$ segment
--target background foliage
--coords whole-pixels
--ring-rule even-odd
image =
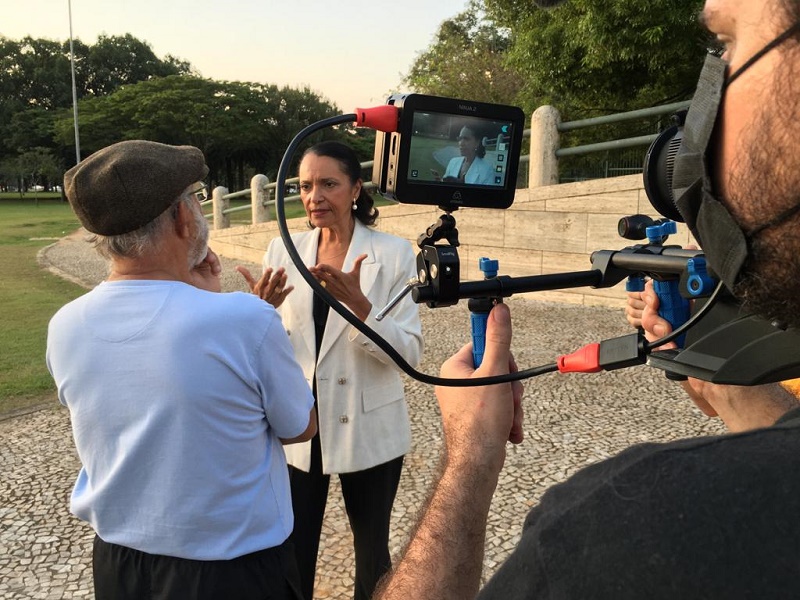
[[[417,92],[428,94],[494,103],[515,103],[522,85],[520,72],[509,64],[508,55],[512,45],[510,28],[498,26],[486,17],[480,0],[471,0],[466,9],[451,19],[444,21],[437,32],[431,45],[417,56],[403,82]]]
[[[618,112],[690,98],[710,39],[697,19],[704,0],[571,0],[555,9],[540,9],[528,0],[471,0],[465,11],[442,23],[431,45],[417,56],[403,82],[416,91],[482,101],[518,104],[529,113],[544,104],[552,104],[570,119],[585,118],[599,113]]]
[[[571,0],[554,9],[541,9],[528,0],[471,0],[465,11],[442,24],[431,45],[417,56],[404,81],[415,92],[522,106],[529,119],[537,107],[550,104],[558,109],[565,122],[691,99],[710,39],[697,19],[704,0]],[[657,133],[667,119],[653,118],[570,133],[562,139],[562,147]],[[562,174],[574,170],[599,170],[592,163],[608,159],[601,155],[561,160]]]
[[[710,40],[696,19],[703,0],[571,0],[554,9],[540,9],[528,0],[469,0],[464,11],[443,22],[429,46],[420,51],[402,82],[415,92],[522,106],[529,117],[538,106],[552,103],[565,121],[647,107],[690,98]],[[283,151],[294,134],[307,124],[340,112],[335,105],[311,90],[256,83],[220,81],[201,78],[189,63],[170,56],[158,58],[147,43],[127,34],[122,36],[101,36],[93,46],[75,40],[76,78],[82,156],[114,141],[137,138],[199,146],[205,153],[211,169],[211,184],[242,190],[253,173],[262,172],[274,179]],[[69,43],[28,37],[18,40],[0,37],[0,191],[40,185],[49,189],[75,161]],[[657,132],[663,120],[650,120],[570,134],[561,144],[566,146]],[[364,161],[372,156],[373,133],[343,127],[320,134],[353,142]]]
[[[165,143],[198,145],[205,153],[211,172],[211,184],[236,189],[246,188],[251,175],[261,172],[274,177],[284,150],[293,135],[309,123],[340,113],[337,107],[308,88],[298,89],[266,84],[219,81],[201,78],[188,63],[169,56],[158,58],[147,43],[128,34],[123,36],[101,36],[93,46],[74,40],[81,157],[119,140],[144,138]],[[19,41],[0,37],[0,189],[27,189],[38,184],[49,189],[60,181],[64,171],[75,163],[70,56],[68,43],[27,37]],[[330,131],[327,136],[363,140],[347,128]]]

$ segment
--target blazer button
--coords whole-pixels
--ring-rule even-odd
[[[347,380],[346,378],[342,377],[340,378],[338,378],[337,382],[339,385],[343,385],[346,384]]]
[[[339,418],[339,422],[343,424],[347,424],[349,421],[349,419],[347,415],[341,415]]]

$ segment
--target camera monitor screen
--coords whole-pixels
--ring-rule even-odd
[[[412,94],[390,98],[400,109],[400,124],[396,133],[380,135],[376,147],[373,179],[383,194],[405,203],[438,205],[447,210],[454,210],[462,206],[496,208],[507,208],[513,202],[521,143],[523,116],[520,108]]]

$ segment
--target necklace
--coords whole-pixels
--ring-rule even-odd
[[[347,254],[346,253],[348,249],[346,249],[336,254],[328,256],[319,256],[318,254],[318,261],[327,260],[329,260],[333,258],[336,258],[345,254]]]

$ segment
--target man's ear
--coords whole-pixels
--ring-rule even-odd
[[[184,201],[179,201],[175,206],[175,217],[174,221],[175,233],[181,238],[189,238],[192,234],[191,226],[194,221],[194,217],[191,213],[191,210]]]

